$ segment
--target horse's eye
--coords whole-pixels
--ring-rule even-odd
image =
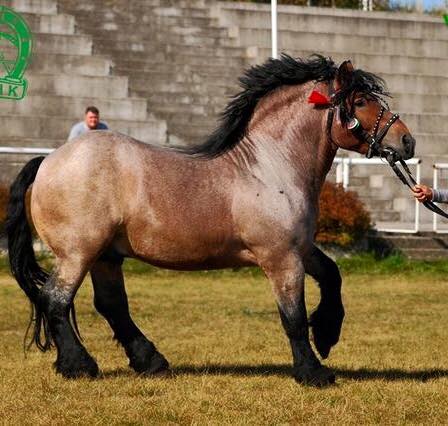
[[[365,99],[362,98],[357,100],[354,103],[354,105],[357,107],[361,107],[366,105],[366,103]]]

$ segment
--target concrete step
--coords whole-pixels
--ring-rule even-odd
[[[401,250],[402,252],[407,258],[417,260],[446,260],[448,255],[448,249],[424,249],[416,248],[414,249],[405,249]]]
[[[160,40],[161,30],[160,26],[151,22],[143,25],[139,28],[137,24],[131,24],[135,27],[133,32],[129,34],[122,31],[122,29],[127,26],[115,24],[117,29],[104,29],[100,25],[92,27],[82,26],[83,33],[90,35],[96,39],[100,40],[104,39],[109,40],[114,40],[114,42],[122,42],[135,43],[135,42]],[[174,42],[173,38],[181,41],[183,37],[187,40],[203,39],[205,46],[210,44],[209,39],[220,39],[229,37],[229,29],[225,27],[206,27],[182,26],[176,25],[174,26],[164,26],[163,33],[168,38],[161,40],[165,43]],[[183,44],[191,45],[189,42]]]
[[[171,34],[163,33],[158,33],[151,38],[151,41],[145,41],[137,38],[136,41],[123,41],[106,38],[99,38],[95,37],[95,44],[94,42],[95,51],[108,51],[111,49],[121,51],[130,51],[153,52],[158,50],[161,46],[170,45],[176,45],[183,44],[197,47],[200,54],[202,47],[209,47],[229,46],[232,42],[230,39],[218,36],[188,35]]]
[[[0,104],[0,114],[13,115],[11,114],[26,115],[31,115],[37,111],[41,114],[50,116],[53,115],[64,115],[67,117],[79,116],[81,118],[87,105],[94,105],[98,107],[101,113],[102,120],[107,121],[111,119],[141,121],[147,120],[147,103],[145,99],[137,98],[128,98],[122,99],[86,97],[56,96],[47,94],[41,95],[34,95],[30,94],[19,102],[4,102]]]
[[[212,2],[209,0],[129,0],[125,3],[129,8],[140,7],[170,7],[175,6],[183,8],[191,7],[196,8],[208,8],[208,5]],[[64,0],[63,7],[79,8],[79,10],[84,10],[93,11],[98,7],[95,3],[88,0]],[[117,2],[113,0],[104,0],[100,3],[103,7],[112,8],[117,5]]]
[[[448,255],[448,241],[446,235],[442,234],[436,234],[432,232],[421,232],[418,234],[405,234],[378,232],[369,235],[368,240],[369,247],[382,255],[387,255],[395,251],[399,251],[411,259],[427,260],[446,259]]]
[[[90,4],[83,2],[78,2],[74,3],[69,1],[64,0],[60,5],[61,9],[66,13],[79,13],[84,17],[90,17],[84,12],[97,12],[100,18],[111,18],[107,15],[107,11],[116,15],[118,19],[126,23],[131,22],[135,22],[147,16],[174,17],[182,16],[190,18],[211,18],[211,8],[192,4],[188,5],[179,3],[168,5],[161,4],[157,5],[146,2],[126,2],[126,6],[118,4],[112,1],[103,1],[100,3],[91,2]]]
[[[184,7],[178,7],[176,4],[171,6],[162,6],[153,8],[153,14],[161,16],[175,16],[198,17],[210,17],[210,9],[202,7],[192,7],[188,6]]]
[[[94,47],[94,53],[107,54],[114,58],[115,63],[126,67],[131,61],[134,62],[138,58],[144,58],[144,62],[150,67],[154,63],[154,70],[159,69],[169,69],[173,66],[177,65],[182,66],[203,66],[207,69],[207,64],[217,72],[220,67],[224,67],[237,68],[243,70],[247,65],[245,58],[231,57],[211,57],[207,55],[202,55],[200,47],[197,51],[197,55],[183,55],[182,52],[169,54],[156,50],[152,51],[142,51],[136,50],[132,51],[126,50],[118,50],[110,48],[98,49],[96,45]],[[133,48],[137,49],[140,47],[136,44]],[[237,79],[238,75],[235,75],[235,80]]]
[[[172,64],[169,70],[164,71],[165,64],[150,64],[134,61],[119,63],[114,66],[113,71],[115,75],[123,75],[127,76],[132,80],[135,78],[139,78],[156,83],[157,85],[169,82],[176,83],[201,85],[208,84],[220,87],[232,88],[234,94],[237,89],[237,77],[242,70],[238,67],[234,69],[229,67],[226,71],[221,73],[213,66],[207,69],[203,69],[203,67],[177,64]]]
[[[165,120],[169,123],[175,123],[183,128],[191,126],[195,127],[199,127],[204,130],[200,133],[204,136],[208,136],[214,128],[215,129],[218,125],[218,114],[211,113],[207,116],[203,114],[184,114],[180,112],[169,113],[165,112],[163,116]]]
[[[390,235],[381,232],[381,236],[371,237],[377,240],[380,239],[387,241],[391,246],[401,249],[442,249],[447,250],[448,255],[448,241],[447,243],[446,238],[440,235],[429,233],[422,235],[405,235],[401,234],[397,235],[394,234]]]
[[[448,95],[448,76],[439,76],[417,75],[409,73],[403,74],[397,74],[379,73],[379,76],[385,79],[391,91],[395,93],[400,93],[405,94],[409,93],[413,94],[436,95]]]
[[[143,78],[140,81],[147,81],[143,86],[137,82],[139,81],[130,78],[129,92],[137,91],[145,98],[152,95],[162,95],[165,93],[181,93],[195,86],[198,88],[194,91],[188,93],[198,97],[201,94],[208,96],[211,94],[216,98],[216,104],[225,106],[238,91],[237,87],[229,86],[216,86],[211,82],[189,83],[180,83],[174,82],[168,84],[166,79],[159,78],[154,80]],[[154,85],[154,89],[146,85],[149,80]],[[184,84],[183,88],[179,87]]]
[[[79,29],[89,34],[93,32],[104,31],[116,31],[122,28],[132,25],[133,29],[132,35],[136,35],[143,38],[148,38],[148,35],[163,28],[170,32],[181,31],[208,32],[219,31],[229,27],[220,25],[216,18],[206,17],[191,17],[182,15],[170,16],[162,16],[154,14],[153,9],[135,10],[125,8],[113,13],[108,10],[102,9],[96,10],[94,14],[89,11],[83,11],[66,9],[66,11],[77,16]]]
[[[448,133],[417,133],[413,135],[417,142],[416,146],[416,150],[415,157],[428,156],[435,156],[439,157],[442,155],[448,155]]]
[[[115,32],[107,32],[103,31],[98,36],[94,34],[94,45],[97,50],[105,49],[105,51],[114,50],[127,50],[150,52],[163,52],[166,56],[180,54],[186,56],[194,56],[198,54],[204,56],[230,58],[236,58],[247,57],[247,50],[241,47],[229,46],[209,46],[205,45],[197,46],[186,42],[180,43],[168,43],[167,39],[161,42],[150,36],[146,38],[138,37],[130,37],[126,40],[119,40],[126,37],[126,33],[115,39]]]
[[[393,112],[399,112],[405,109],[407,112],[420,113],[429,113],[448,114],[448,104],[446,101],[447,95],[442,93],[438,94],[432,94],[406,93],[396,91],[394,87],[390,85],[390,90],[394,98],[386,100]]]
[[[154,34],[158,30],[160,31],[162,27],[170,32],[181,31],[210,31],[221,30],[226,27],[220,26],[216,18],[204,17],[172,16],[161,16],[155,15],[149,10],[143,13],[136,12],[129,16],[122,16],[119,14],[111,14],[110,12],[99,10],[93,15],[89,12],[69,11],[77,16],[79,22],[78,26],[79,32],[90,34],[92,30],[99,31],[118,31],[126,27],[132,26],[134,30],[132,34],[142,38],[148,38],[150,34]]]
[[[279,6],[278,21],[278,27],[282,30],[294,31],[298,29],[313,32],[320,32],[324,29],[330,29],[333,33],[350,35],[355,34],[373,37],[396,37],[427,39],[439,39],[448,40],[448,33],[443,28],[443,23],[441,19],[422,15],[418,16],[407,14],[368,12],[338,9],[336,14],[332,9],[301,7],[289,7]],[[231,25],[237,25],[241,28],[270,29],[271,21],[269,7],[264,8],[259,5],[224,3],[220,3],[221,14],[220,23]]]
[[[374,206],[375,202],[374,203],[373,199],[371,203],[365,203],[365,205],[371,217],[372,222],[375,223],[380,221],[395,222],[400,222],[401,218],[400,212],[389,210],[374,210]]]
[[[1,146],[8,147],[20,147],[43,148],[57,148],[62,144],[66,142],[66,138],[57,139],[47,138],[38,138],[16,137],[8,137],[6,138],[2,138],[1,142]],[[19,157],[19,155],[14,154],[2,154],[0,159],[4,159],[9,160],[10,156]],[[25,154],[20,154],[21,155]]]
[[[57,15],[57,1],[53,0],[3,0],[2,4],[13,9],[18,12],[25,13],[31,13],[43,15]]]
[[[181,126],[175,123],[171,123],[169,127],[169,134],[174,136],[182,141],[184,145],[190,145],[199,144],[205,141],[212,131],[213,127],[208,128],[210,129],[205,129],[203,125],[197,126],[191,125],[187,127]],[[174,144],[171,141],[170,144]]]
[[[104,76],[100,77],[94,76],[61,75],[41,74],[36,74],[28,73],[27,77],[29,85],[28,94],[37,94],[46,95],[50,94],[63,96],[86,97],[100,98],[104,99],[111,98],[120,99],[127,98],[128,94],[128,81],[127,77],[121,76]]]
[[[51,53],[73,55],[91,55],[92,51],[92,40],[90,36],[82,35],[52,34],[44,33],[39,33],[34,35],[33,41],[34,43],[34,48],[33,55],[35,56],[44,53]]]
[[[347,59],[351,59],[355,67],[378,74],[380,73],[397,74],[401,75],[406,74],[420,74],[430,76],[441,76],[446,77],[448,66],[448,58],[443,56],[436,58],[402,55],[389,55],[382,52],[366,53],[368,52],[355,53],[357,52],[346,53],[333,50],[329,46],[323,50],[315,49],[311,50],[308,48],[301,49],[291,48],[282,50],[294,57],[300,57],[305,58],[314,53],[319,53],[325,56],[329,56],[338,64]],[[257,48],[258,53],[257,58],[268,58],[271,54],[271,48]]]
[[[156,88],[147,91],[147,99],[156,102],[160,102],[161,105],[173,103],[186,104],[201,104],[226,105],[228,102],[228,98],[226,98],[226,88],[215,86],[204,87],[203,85],[194,85],[178,83],[168,83],[164,84],[158,84]],[[134,79],[130,85],[130,90],[141,90],[147,80],[143,79],[141,81]]]
[[[97,55],[93,56],[81,55],[71,55],[48,53],[41,53],[33,55],[26,75],[27,76],[30,71],[34,74],[44,74],[61,75],[59,74],[94,76],[108,76],[111,74],[112,60],[108,58]]]
[[[163,116],[166,114],[172,114],[189,115],[201,115],[206,116],[211,111],[208,111],[205,105],[179,105],[175,104],[163,105],[153,105],[148,101],[148,107],[150,111],[155,111]],[[131,91],[131,95],[136,96],[140,96],[140,91],[136,90]]]
[[[360,53],[367,53],[372,54],[381,52],[385,55],[405,55],[413,57],[423,57],[439,58],[448,56],[448,40],[431,40],[404,38],[376,37],[352,35],[347,35],[335,34],[328,32],[310,32],[297,30],[295,31],[282,31],[279,35],[279,49],[283,50],[294,49],[308,49],[310,45],[317,51],[336,51],[347,54]],[[271,46],[271,36],[270,31],[257,29],[240,29],[239,34],[240,45],[245,46],[256,46],[268,48]]]
[[[34,115],[30,116],[0,115],[0,125],[4,130],[2,133],[2,138],[30,138],[57,139],[66,140],[71,127],[79,120],[76,117],[70,118],[63,116],[54,116]],[[116,120],[107,120],[110,129],[128,135],[144,142],[151,143],[161,144],[165,143],[167,138],[166,131],[166,124],[164,121],[151,117],[144,121]]]
[[[74,34],[75,28],[75,17],[71,15],[65,14],[49,15],[32,13],[21,13],[21,15],[28,25],[33,34],[40,33],[65,34]]]
[[[208,77],[218,84],[229,84],[233,82],[236,84],[239,76],[243,74],[245,67],[245,60],[237,57],[236,55],[237,63],[232,65],[231,57],[227,57],[228,61],[227,67],[222,66],[219,57],[214,58],[218,61],[218,66],[210,62],[210,58],[202,57],[204,60],[208,59],[207,63],[200,64],[200,62],[190,61],[190,56],[185,56],[186,62],[174,63],[170,57],[169,67],[167,67],[167,55],[160,52],[155,52],[150,60],[146,60],[145,55],[134,54],[131,60],[122,56],[115,59],[114,69],[118,73],[138,75],[140,73],[156,78],[165,75],[165,81],[188,81],[192,75],[198,75],[204,78]]]
[[[126,120],[128,121],[109,120],[108,123],[111,129],[121,132],[143,142],[153,144],[163,145],[167,143],[167,123],[159,118],[152,117],[144,122],[132,121]]]
[[[434,132],[441,133],[448,133],[448,114],[427,113],[417,114],[413,113],[401,112],[400,116],[401,120],[405,123],[412,133],[430,133]]]

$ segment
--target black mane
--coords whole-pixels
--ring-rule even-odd
[[[260,99],[275,89],[281,86],[302,84],[309,81],[330,81],[334,79],[337,72],[337,68],[332,60],[316,54],[311,56],[307,59],[295,59],[286,54],[282,54],[280,59],[268,59],[264,64],[255,66],[245,71],[244,75],[239,79],[242,91],[234,97],[224,110],[220,118],[220,124],[204,143],[192,147],[181,148],[182,152],[192,155],[210,158],[216,157],[232,148],[242,139],[257,104]],[[338,94],[337,103],[342,102],[349,98],[353,93],[368,93],[373,96],[386,94],[384,81],[373,74],[358,70],[354,70],[354,80]]]

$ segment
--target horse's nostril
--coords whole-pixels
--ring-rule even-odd
[[[413,153],[415,145],[415,139],[411,136],[407,134],[406,134],[401,137],[402,141],[403,147],[406,153]]]

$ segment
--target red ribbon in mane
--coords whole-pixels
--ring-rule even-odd
[[[313,90],[308,98],[308,103],[311,103],[317,105],[328,105],[331,103],[330,98],[326,95],[316,90]]]

